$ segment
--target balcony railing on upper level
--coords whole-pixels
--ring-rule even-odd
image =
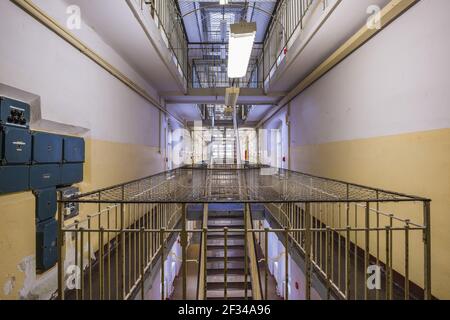
[[[328,5],[328,0],[281,0],[279,5],[278,5],[264,43],[264,48],[259,61],[258,69],[262,70],[259,75],[260,75],[259,81],[264,82],[265,86],[270,80],[285,57],[287,52],[299,34],[304,28],[306,16],[311,12],[314,7],[322,5],[324,10]]]
[[[142,0],[142,3],[147,5],[150,10],[152,16],[161,32],[162,38],[172,53],[172,59],[180,74],[185,80],[189,88],[222,88],[234,85],[243,88],[263,88],[270,80],[300,32],[304,29],[305,18],[312,10],[314,6],[323,5],[324,10],[328,5],[328,0],[281,0],[273,16],[264,44],[255,44],[246,77],[239,79],[228,79],[227,72],[228,43],[220,43],[188,44],[182,18],[175,0]]]

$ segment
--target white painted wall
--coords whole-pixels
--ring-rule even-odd
[[[293,38],[294,42],[288,46],[288,53],[275,74],[270,86],[269,91],[288,91],[294,87],[317,66],[349,38],[363,27],[370,15],[366,12],[369,6],[377,6],[382,9],[390,0],[327,0],[327,6],[324,12],[322,2],[316,7],[315,11],[311,11],[306,17],[304,23],[304,28],[300,33],[299,29]]]
[[[104,0],[90,1],[90,7],[85,4],[80,0],[56,0],[52,1],[44,0],[32,0],[32,2],[44,11],[62,26],[66,28],[70,15],[66,12],[70,5],[76,5],[80,7],[81,21],[81,28],[68,30],[86,45],[100,56],[109,62],[135,83],[147,90],[150,95],[157,99],[159,98],[157,92],[148,79],[143,77],[144,71],[137,68],[132,59],[136,57],[129,57],[119,44],[123,37],[123,33],[127,32],[130,39],[138,40],[147,44],[146,38],[143,31],[139,28],[129,7],[122,1],[113,0],[108,2]],[[97,13],[97,5],[103,5],[103,16],[97,18],[104,23],[95,24],[90,19],[90,13]],[[155,58],[150,51],[149,47],[144,46],[133,48],[141,54],[147,53],[150,57]],[[101,33],[106,25],[110,26],[109,27],[110,34]],[[121,12],[123,20],[112,20]],[[115,35],[114,40],[111,34]],[[157,72],[161,72],[160,68]]]
[[[181,260],[182,253],[182,249],[178,238],[170,250],[166,259],[164,262],[165,296],[167,300],[174,292],[175,288],[174,286],[174,282],[180,271],[182,263],[182,258]],[[145,300],[161,300],[161,268],[158,268],[158,272],[154,279],[150,289],[145,293]]]
[[[282,242],[278,238],[275,233],[268,233],[268,250],[269,270],[275,279],[277,285],[276,289],[277,291],[277,295],[284,298],[285,294],[285,248]],[[288,276],[289,274],[288,284],[289,300],[306,300],[306,278],[304,273],[293,259],[291,255],[288,256]],[[320,297],[315,288],[311,287],[311,299],[316,300],[320,300]],[[264,219],[264,228],[270,228],[270,224]],[[264,247],[260,249],[264,251]]]
[[[450,10],[450,0],[422,0],[375,37],[355,52],[291,102],[291,119],[292,123],[291,142],[292,146],[319,144],[338,141],[359,139],[446,128],[450,128],[450,50],[448,14]]]
[[[280,111],[268,121],[264,124],[260,130],[260,158],[262,163],[276,167],[277,165],[277,159],[281,155],[277,155],[276,144],[275,130],[281,129],[282,143],[282,156],[285,156],[285,162],[281,164],[283,168],[288,168],[288,128],[286,120],[287,113],[287,109],[285,108]]]
[[[0,41],[0,83],[27,91],[40,96],[42,117],[47,120],[89,129],[89,136],[94,139],[151,146],[155,147],[159,146],[157,131],[159,127],[159,111],[153,106],[62,39],[52,32],[10,1],[0,1],[0,33],[2,41]],[[82,28],[83,37],[90,40],[94,47],[104,53],[106,58],[115,63],[131,78],[143,85],[143,80],[128,65],[89,28]],[[51,4],[41,0],[39,4],[48,8],[51,14],[61,13],[61,20],[65,12],[57,9],[65,8],[60,1]]]

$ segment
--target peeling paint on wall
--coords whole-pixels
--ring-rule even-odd
[[[17,279],[13,276],[9,278],[8,278],[3,287],[3,292],[5,296],[9,296],[12,292],[14,288],[16,280]]]
[[[57,265],[50,270],[40,275],[36,275],[36,259],[34,255],[30,256],[26,257],[17,266],[19,271],[25,274],[25,277],[23,286],[19,293],[19,298],[23,300],[49,300],[55,297],[57,292],[58,286],[57,276],[58,270]],[[65,268],[75,263],[69,257],[74,255],[74,242],[70,239],[69,235],[66,235],[66,248],[67,246],[66,254],[67,258],[65,261]]]
[[[42,275],[38,276],[36,274],[36,260],[34,255],[25,257],[19,264],[18,267],[19,271],[24,273],[25,275],[24,285],[23,286],[19,293],[19,298],[23,300],[50,300],[57,289],[57,268],[55,267],[49,271]]]

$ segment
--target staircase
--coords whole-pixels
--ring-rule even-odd
[[[230,229],[244,229],[244,214],[242,210],[237,211],[219,212],[209,215],[208,220],[207,252],[206,267],[207,289],[206,298],[219,300],[228,299],[245,299],[245,232],[228,232],[227,243],[227,295],[225,298],[225,259],[225,240],[223,228],[227,227]],[[248,270],[247,283],[247,299],[252,299],[251,282],[251,278]],[[214,233],[215,229],[220,232]]]

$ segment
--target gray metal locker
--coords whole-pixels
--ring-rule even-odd
[[[83,162],[85,161],[85,142],[83,138],[75,137],[64,137],[64,162],[72,163]]]
[[[50,220],[37,224],[36,229],[36,268],[41,271],[45,271],[50,269],[56,264],[57,260],[57,229],[58,225],[56,219],[50,219]]]
[[[43,189],[59,185],[61,176],[61,172],[60,165],[55,164],[53,165],[34,165],[30,167],[30,189],[36,190],[37,189]]]
[[[30,163],[31,159],[31,147],[32,143],[30,131],[26,129],[6,126],[2,126],[0,129],[0,157],[2,165],[17,164],[26,164]]]
[[[55,217],[57,209],[57,194],[56,187],[46,189],[36,190],[33,191],[36,201],[36,220],[38,223]]]
[[[29,166],[0,166],[0,194],[28,191],[29,189]]]
[[[64,186],[68,186],[73,184],[78,183],[83,181],[83,163],[66,163],[61,166],[61,180],[60,185]]]

